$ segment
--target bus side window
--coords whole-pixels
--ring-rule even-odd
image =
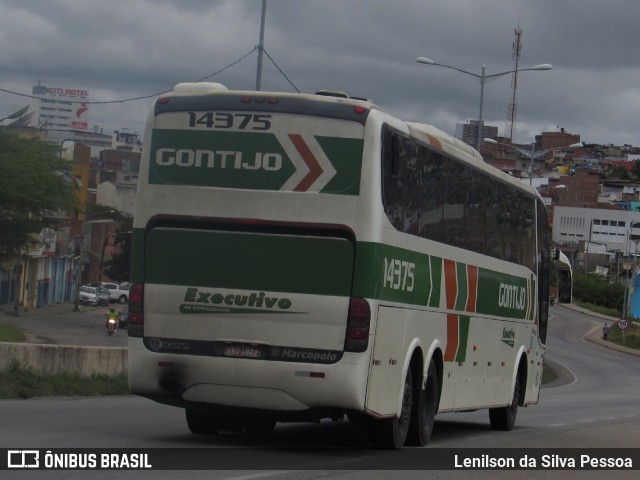
[[[390,176],[397,176],[398,172],[398,165],[400,153],[399,136],[388,129],[385,129],[383,135],[383,172],[385,177]]]

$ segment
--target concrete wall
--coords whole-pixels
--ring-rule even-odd
[[[77,374],[83,376],[90,376],[94,374],[102,374],[112,376],[127,372],[127,349],[118,347],[88,347],[80,346],[48,345],[0,342],[0,371],[9,369],[14,361],[18,362],[21,367],[29,368],[36,372],[48,374],[62,373]]]

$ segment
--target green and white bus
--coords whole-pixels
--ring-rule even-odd
[[[208,435],[227,430],[270,432],[277,422],[348,418],[369,424],[373,444],[386,449],[428,443],[437,413],[487,409],[493,429],[512,429],[518,408],[539,401],[549,302],[550,239],[545,208],[536,190],[485,164],[475,150],[432,126],[405,122],[385,113],[370,101],[328,91],[306,94],[231,91],[217,83],[180,84],[155,102],[146,129],[134,223],[129,328],[129,390],[161,403],[184,408],[190,431]]]

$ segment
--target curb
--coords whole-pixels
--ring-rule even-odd
[[[601,326],[596,326],[582,337],[583,340],[600,345],[607,348],[636,356],[640,356],[640,350],[629,348],[612,342],[606,341],[601,337]],[[604,315],[589,311],[589,310],[570,304],[557,304],[563,307],[589,316],[597,319],[606,321],[607,323],[614,324],[618,322],[619,318]]]

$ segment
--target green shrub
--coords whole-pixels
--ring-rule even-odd
[[[41,396],[94,396],[117,395],[129,395],[126,373],[117,376],[97,375],[86,377],[75,374],[43,374],[35,372],[31,369],[22,366],[15,360],[8,369],[0,372],[0,399],[23,399]]]
[[[599,306],[616,310],[621,314],[623,311],[626,290],[624,285],[615,283],[610,283],[607,278],[594,274],[583,274],[574,272],[573,281],[573,295],[575,299]]]

